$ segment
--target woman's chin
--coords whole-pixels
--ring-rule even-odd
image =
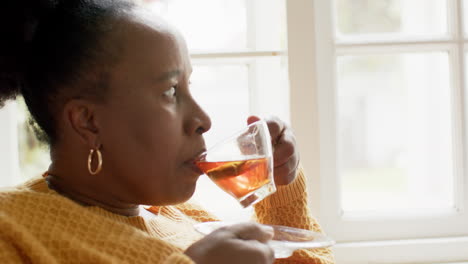
[[[194,195],[196,188],[196,184],[195,184],[192,186],[194,187],[188,188],[183,192],[179,193],[181,194],[177,196],[178,201],[177,203],[182,203],[187,201]]]

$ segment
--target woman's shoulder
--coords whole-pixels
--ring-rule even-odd
[[[32,191],[36,189],[40,186],[42,185],[47,188],[47,185],[43,177],[36,176],[16,185],[5,187],[1,187],[0,190],[0,195],[6,194],[10,194],[18,193],[26,191]]]
[[[38,178],[33,178],[21,184],[14,187],[9,187],[0,189],[0,212],[7,214],[13,217],[16,216],[21,217],[25,214],[30,214],[38,210],[43,210],[56,204],[62,199],[46,186],[48,185],[42,177],[36,177]]]
[[[5,199],[16,197],[21,197],[25,195],[41,194],[48,193],[52,192],[48,187],[46,182],[44,178],[38,176],[27,180],[24,182],[14,186],[0,188],[0,203]]]

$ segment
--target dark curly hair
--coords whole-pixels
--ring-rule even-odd
[[[18,95],[22,95],[32,117],[42,132],[40,138],[53,145],[57,140],[56,115],[68,100],[74,98],[83,98],[102,102],[106,98],[108,69],[117,62],[120,47],[107,36],[118,28],[119,18],[128,14],[135,7],[131,2],[119,0],[5,0],[0,11],[0,108],[4,105],[6,100],[13,99]]]

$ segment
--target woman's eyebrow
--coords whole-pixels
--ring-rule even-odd
[[[177,69],[178,70],[175,70],[163,73],[163,74],[158,77],[157,77],[156,81],[159,82],[161,82],[173,79],[173,78],[178,77],[181,73],[181,71]]]

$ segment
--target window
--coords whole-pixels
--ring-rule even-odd
[[[464,165],[466,159],[465,58],[467,38],[465,27],[464,1],[446,0],[351,0],[328,1],[287,1],[291,92],[291,119],[300,143],[304,166],[311,177],[313,209],[327,232],[338,241],[335,251],[338,263],[443,263],[467,260],[468,232],[468,215],[465,208],[468,203],[468,183]]]

